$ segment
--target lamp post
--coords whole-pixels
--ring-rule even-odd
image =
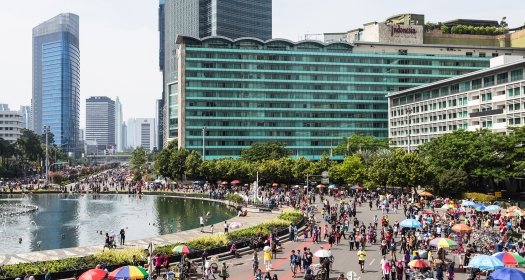
[[[412,108],[405,108],[405,111],[407,115],[408,121],[408,148],[407,150],[410,154],[411,150],[411,113],[413,112]]]
[[[50,126],[44,126],[45,140],[45,150],[46,154],[45,165],[45,184],[47,185],[49,181],[48,172],[49,174],[49,162],[48,143],[48,133],[50,129]]]
[[[202,130],[202,157],[204,161],[205,159],[205,135],[206,127],[203,127]]]

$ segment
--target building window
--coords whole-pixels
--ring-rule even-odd
[[[479,57],[486,57],[486,54],[484,52],[480,52],[479,55]]]
[[[500,84],[507,83],[508,81],[508,74],[506,71],[505,73],[501,73],[497,75],[497,83]]]
[[[472,87],[473,91],[474,89],[478,89],[482,87],[482,80],[480,79],[474,79],[476,80],[472,80]]]
[[[511,72],[511,81],[517,81],[523,79],[523,70],[521,69],[517,69],[519,70],[515,70]]]
[[[473,55],[473,53],[471,52],[466,52],[466,56],[468,57],[472,57]]]
[[[493,86],[494,84],[494,76],[487,76],[489,77],[484,77],[484,87],[486,87]]]
[[[500,55],[497,53],[492,53],[492,57],[497,57]]]

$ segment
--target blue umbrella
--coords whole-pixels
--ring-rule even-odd
[[[486,207],[485,210],[486,211],[491,213],[495,213],[501,210],[501,207],[497,205],[490,205]]]
[[[420,222],[414,219],[404,219],[400,224],[401,227],[406,228],[421,228],[422,226]]]
[[[463,201],[461,205],[461,206],[468,207],[472,207],[477,206],[475,205],[477,204],[472,201]]]
[[[491,273],[488,279],[491,280],[525,280],[525,273],[522,272],[516,269],[504,268],[502,269],[498,269]]]
[[[475,268],[477,268],[481,270],[496,270],[494,269],[504,268],[504,266],[503,262],[495,257],[486,255],[478,255],[473,258],[469,261],[468,267]]]
[[[332,185],[329,185],[329,189],[335,189],[338,187],[334,184],[330,184]]]

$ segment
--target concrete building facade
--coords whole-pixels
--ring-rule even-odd
[[[0,138],[1,138],[10,142],[13,143],[21,136],[23,127],[22,120],[22,114],[18,111],[12,111],[7,108],[9,110],[0,110]]]
[[[516,126],[522,126],[525,122],[525,61],[522,56],[502,56],[491,60],[491,67],[489,68],[401,91],[388,94],[389,128],[389,134],[390,144],[395,147],[400,147],[410,150],[416,149],[418,145],[422,144],[442,135],[460,129],[468,130],[487,129],[499,133],[509,133],[509,127]]]

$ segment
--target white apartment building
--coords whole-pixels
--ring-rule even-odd
[[[10,142],[14,142],[21,136],[22,132],[21,133],[22,127],[22,114],[18,111],[12,111],[8,110],[6,111],[0,110],[0,137]]]
[[[397,92],[388,94],[389,137],[391,146],[404,148],[408,150],[414,149],[419,145],[441,135],[460,129],[472,131],[479,129],[488,129],[494,132],[503,133],[508,133],[511,126],[522,126],[525,122],[525,61],[522,56],[502,56],[491,59],[491,67],[486,69]]]
[[[127,124],[127,147],[133,149],[140,146],[147,150],[151,151],[156,148],[156,133],[155,118],[129,118]]]

